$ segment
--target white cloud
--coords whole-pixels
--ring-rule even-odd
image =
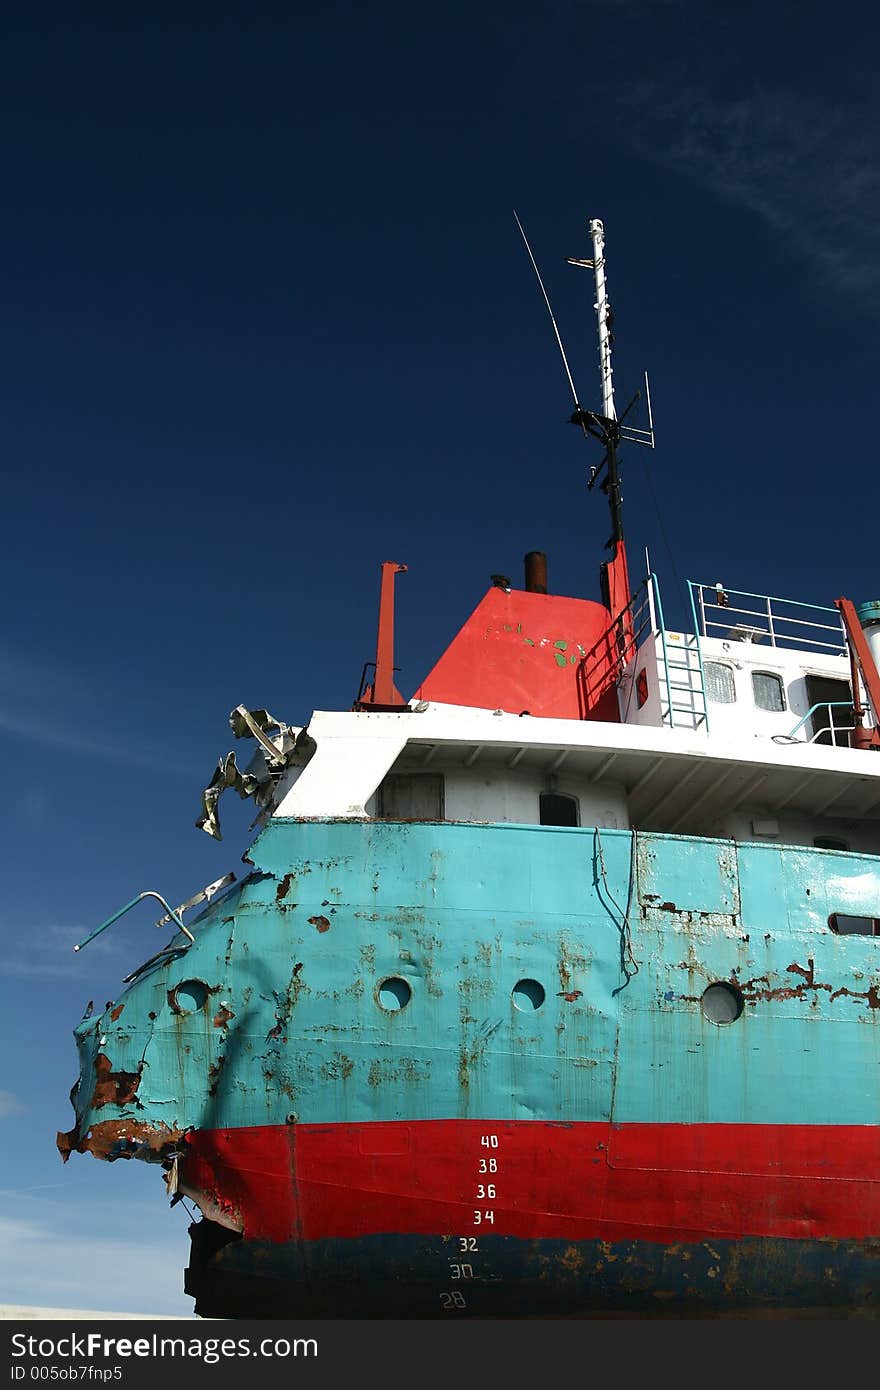
[[[4,1119],[23,1112],[25,1108],[18,1098],[10,1092],[5,1090],[0,1090],[0,1119]]]
[[[880,273],[875,244],[877,214],[880,210],[880,177],[874,153],[875,135],[849,115],[818,108],[816,103],[790,93],[761,93],[724,104],[692,92],[684,103],[680,97],[666,111],[666,122],[674,127],[670,141],[658,143],[658,156],[684,174],[704,183],[722,197],[745,206],[784,236],[829,285],[850,293],[876,295],[880,287]]]
[[[0,969],[5,975],[16,978],[43,979],[86,978],[78,954],[74,953],[73,947],[88,934],[89,928],[54,924],[12,938],[0,960]],[[99,968],[116,967],[129,959],[130,949],[106,933],[92,941],[87,948],[93,961],[98,958],[91,979]],[[145,957],[151,952],[145,950]]]
[[[115,715],[116,729],[111,728],[112,702],[105,691],[91,688],[80,672],[42,659],[0,649],[0,728],[10,734],[63,751],[121,765],[161,773],[200,775],[202,770],[184,765],[175,749],[145,748],[137,737],[128,742],[119,734],[120,715]]]
[[[182,1270],[188,1259],[188,1242],[184,1224],[170,1228],[164,1241],[152,1236],[147,1224],[137,1238],[117,1238],[62,1229],[53,1219],[0,1215],[0,1248],[11,1253],[0,1265],[0,1303],[24,1306],[183,1316],[192,1312],[192,1301],[182,1293]]]
[[[634,77],[603,89],[603,99],[618,112],[618,128],[647,160],[707,189],[725,201],[749,210],[783,239],[818,281],[872,308],[880,307],[880,264],[876,252],[876,227],[880,210],[880,170],[876,156],[880,124],[875,103],[860,97],[856,81],[841,89],[807,68],[796,70],[787,84],[762,82],[750,76],[741,27],[735,16],[714,25],[715,43],[709,30],[699,36],[704,63],[674,59],[664,66],[663,77]],[[746,262],[731,267],[733,274],[748,275]],[[735,63],[737,52],[743,52],[743,63]]]
[[[78,728],[58,720],[54,714],[47,713],[44,717],[36,718],[13,711],[0,709],[0,728],[19,737],[67,752],[100,759],[113,763],[163,773],[175,773],[183,771],[188,777],[196,771],[191,767],[182,768],[176,755],[171,750],[167,755],[143,750],[135,743],[127,747],[111,737],[101,735],[99,718],[94,714],[91,724],[95,734],[84,733]]]

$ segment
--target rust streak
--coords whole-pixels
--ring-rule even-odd
[[[776,1000],[805,999],[808,991],[827,991],[831,1001],[842,996],[866,1000],[869,1008],[874,1009],[880,1008],[880,986],[873,984],[865,991],[855,991],[845,987],[836,989],[829,983],[815,980],[814,960],[809,957],[806,968],[794,962],[786,968],[787,972],[801,976],[804,982],[793,986],[771,988],[768,976],[764,975],[740,983],[734,977],[731,982],[739,986],[745,1000],[751,1002]],[[756,988],[761,983],[765,988]]]
[[[226,1059],[222,1054],[216,1061],[209,1066],[208,1071],[208,1095],[212,1097],[216,1096],[219,1083],[222,1074]]]

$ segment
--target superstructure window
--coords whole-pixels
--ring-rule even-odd
[[[880,922],[877,918],[832,913],[829,918],[829,926],[832,932],[843,935],[855,934],[859,935],[876,936],[880,935]]]
[[[703,664],[707,698],[714,703],[734,703],[736,698],[733,671],[731,667],[719,662],[707,661]]]
[[[776,712],[781,712],[785,710],[785,699],[782,678],[774,673],[755,671],[752,674],[752,685],[755,704],[758,709]]]
[[[569,795],[551,792],[540,793],[539,803],[540,824],[567,827],[576,827],[580,824],[579,817],[579,804],[577,798]]]
[[[388,774],[380,786],[378,792],[377,818],[384,819],[419,820],[442,820],[444,816],[444,780],[442,775],[417,774]]]
[[[814,847],[826,850],[839,851],[849,851],[849,845],[847,841],[835,837],[823,836],[814,837],[813,843]]]

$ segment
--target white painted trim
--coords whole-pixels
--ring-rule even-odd
[[[866,751],[802,743],[780,744],[745,733],[716,737],[689,729],[530,717],[458,706],[422,703],[418,712],[401,713],[343,712],[315,712],[307,728],[317,750],[294,782],[291,774],[281,780],[274,813],[280,816],[366,818],[366,804],[407,745],[447,747],[451,754],[461,747],[463,759],[476,743],[487,753],[496,750],[544,750],[557,756],[564,752],[592,752],[604,758],[613,753],[633,755],[646,765],[638,776],[643,777],[657,759],[681,760],[683,772],[692,759],[726,768],[736,764],[757,770],[833,774],[854,782],[877,782],[880,795],[880,755]]]

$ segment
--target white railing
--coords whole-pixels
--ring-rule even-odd
[[[835,722],[834,709],[847,710],[851,716],[853,712],[852,701],[817,702],[798,722],[788,735],[775,735],[776,742],[794,742],[815,743],[824,734],[830,734],[830,743],[837,746],[850,747],[849,735],[857,726]],[[825,712],[822,717],[827,719],[828,723],[822,724],[807,738],[805,727],[810,719],[819,724],[815,718],[820,710]]]
[[[581,661],[577,674],[581,717],[586,718],[602,693],[612,682],[616,685],[645,640],[658,642],[657,658],[660,687],[660,722],[671,727],[708,728],[708,714],[701,654],[696,637],[686,635],[680,647],[668,642],[658,582],[653,572]]]
[[[763,641],[768,638],[770,646],[815,650],[837,655],[847,655],[845,631],[837,608],[727,589],[719,585],[710,585],[687,581],[702,637],[730,637],[741,640]]]

